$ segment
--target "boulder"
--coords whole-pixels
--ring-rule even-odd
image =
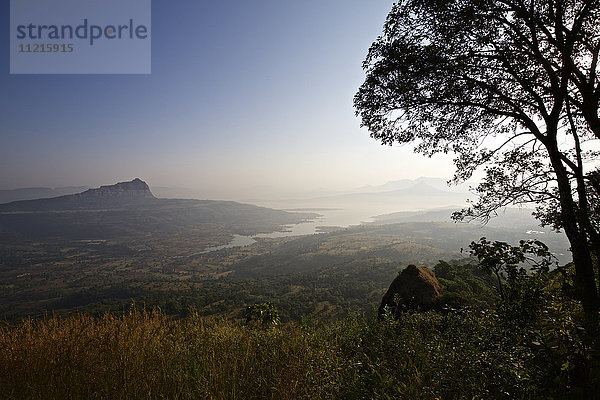
[[[383,298],[379,310],[379,314],[382,315],[386,313],[386,306],[396,317],[404,310],[425,311],[431,309],[440,295],[440,285],[434,273],[430,270],[424,267],[418,267],[414,265],[409,265],[399,273],[390,286]]]

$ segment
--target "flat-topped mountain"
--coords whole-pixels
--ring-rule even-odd
[[[219,235],[267,233],[280,229],[285,225],[297,223],[318,216],[313,213],[289,212],[229,201],[196,200],[188,199],[162,199],[154,196],[145,182],[138,178],[134,180],[87,190],[81,193],[46,199],[19,201],[0,205],[0,233],[9,232],[35,237],[56,237],[86,239],[92,238],[111,239],[118,237],[134,237],[152,234],[163,235],[201,233],[201,236],[209,238]]]
[[[30,200],[17,201],[0,205],[0,212],[15,211],[39,211],[83,209],[96,208],[113,208],[141,202],[156,200],[147,183],[138,178],[136,178],[131,181],[118,183],[113,185],[108,185],[97,188],[87,190],[81,193],[67,195],[49,198]]]

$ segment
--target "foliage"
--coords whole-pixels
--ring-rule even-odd
[[[406,313],[400,320],[352,315],[338,322],[316,325],[291,323],[267,329],[257,329],[231,320],[201,317],[194,313],[181,320],[171,320],[158,310],[147,312],[134,309],[120,316],[108,315],[96,318],[81,314],[65,318],[49,317],[43,320],[24,320],[17,324],[0,328],[0,397],[4,399],[77,399],[81,398],[148,399],[176,398],[181,399],[267,399],[334,399],[484,399],[591,398],[600,386],[598,363],[568,310],[555,308],[547,310],[540,323],[519,329],[494,311],[465,309],[444,313]]]
[[[450,263],[441,260],[433,269],[441,286],[441,295],[438,301],[438,309],[457,309],[461,308],[482,309],[491,309],[497,304],[498,298],[492,277],[486,272],[480,270],[477,265],[469,263],[454,261]]]
[[[406,398],[410,399],[457,398],[485,398],[508,399],[525,398],[535,391],[531,382],[523,378],[526,374],[525,360],[527,356],[527,350],[520,338],[501,328],[492,312],[475,312],[464,310],[443,315],[431,312],[423,314],[407,313],[399,321],[391,317],[379,323],[371,320],[362,321],[347,342],[343,342],[342,350],[354,364],[351,379],[343,392],[345,398]]]
[[[277,326],[281,322],[278,311],[275,305],[270,302],[265,302],[267,303],[256,304],[246,307],[246,315],[245,317],[246,325],[254,325],[266,327],[273,326]]]
[[[574,301],[574,265],[549,269],[556,261],[544,244],[538,241],[521,241],[519,246],[511,246],[504,242],[491,242],[482,237],[479,242],[470,243],[471,253],[479,259],[478,269],[498,278],[496,287],[501,297],[496,308],[499,318],[497,323],[505,329],[507,333],[521,335],[529,347],[528,367],[531,374],[538,374],[537,379],[550,389],[549,393],[556,396],[561,392],[560,385],[571,389],[570,397],[577,398],[596,391],[600,384],[600,345],[596,323],[590,320],[582,311],[581,303]],[[530,269],[524,268],[527,262]]]
[[[482,270],[495,275],[497,279],[497,289],[500,296],[503,301],[513,300],[514,301],[525,281],[529,278],[525,265],[528,263],[529,268],[539,275],[548,273],[550,267],[554,264],[556,265],[555,258],[544,243],[536,240],[521,240],[518,246],[512,246],[505,242],[496,241],[492,242],[483,237],[479,242],[472,242],[469,247],[471,255],[477,257],[479,262],[479,266]],[[506,281],[508,287],[506,292],[502,281]]]

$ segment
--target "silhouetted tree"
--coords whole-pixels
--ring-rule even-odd
[[[492,242],[483,237],[477,242],[471,242],[470,247],[470,254],[478,259],[480,269],[488,273],[494,274],[496,278],[496,286],[498,293],[503,301],[507,300],[507,294],[505,291],[503,280],[509,285],[510,292],[514,292],[519,287],[520,281],[528,277],[527,270],[523,267],[526,265],[532,270],[537,273],[547,273],[552,265],[556,264],[556,259],[545,244],[536,240],[521,240],[518,246],[512,246],[505,242],[497,241]]]
[[[600,84],[598,58],[600,47],[600,1],[568,0],[404,0],[394,5],[385,24],[383,34],[372,44],[364,64],[366,78],[355,97],[356,111],[373,137],[388,145],[398,142],[415,144],[415,151],[431,156],[436,153],[455,153],[456,182],[468,180],[477,168],[484,168],[485,178],[475,190],[480,199],[454,217],[458,219],[480,218],[486,221],[499,208],[512,204],[533,203],[540,205],[536,214],[543,222],[564,230],[570,242],[576,270],[576,283],[585,311],[595,315],[599,305],[593,258],[600,259],[600,235],[598,221],[599,172],[594,165],[598,156],[594,148],[600,141]]]

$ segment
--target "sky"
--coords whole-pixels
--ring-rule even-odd
[[[365,185],[377,185],[393,180],[424,176],[450,178],[453,170],[450,157],[427,158],[413,153],[410,146],[386,147],[371,139],[354,114],[352,98],[365,77],[361,65],[370,44],[377,38],[393,2],[380,0],[308,0],[298,1],[256,0],[250,1],[152,0],[152,62],[150,75],[9,75],[9,28],[1,38],[0,101],[0,189],[40,186],[52,187],[78,185],[94,187],[140,177],[152,186],[191,188],[206,198],[239,199],[274,195],[290,196],[303,192],[344,190]],[[9,27],[9,1],[1,1],[2,26]]]

